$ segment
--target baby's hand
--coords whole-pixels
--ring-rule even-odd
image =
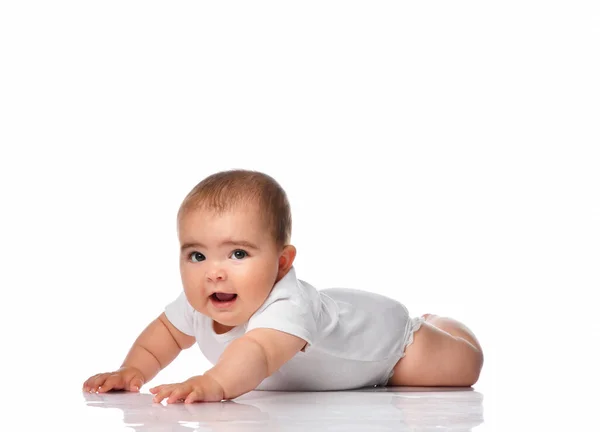
[[[201,375],[190,378],[182,383],[178,383],[158,386],[150,389],[150,392],[155,395],[153,402],[159,403],[168,396],[167,403],[176,403],[182,400],[187,404],[195,401],[214,402],[219,402],[223,400],[224,396],[224,391],[220,384],[211,377],[205,375]]]
[[[112,390],[126,390],[136,392],[141,388],[144,383],[144,378],[142,374],[137,368],[129,367],[124,367],[113,372],[97,374],[86,380],[83,386],[83,390],[87,392],[98,392],[103,393]]]

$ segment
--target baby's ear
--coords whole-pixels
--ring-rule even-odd
[[[280,255],[279,260],[279,267],[277,281],[284,277],[292,266],[296,255],[296,248],[292,245],[286,245]]]

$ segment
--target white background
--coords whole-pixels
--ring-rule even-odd
[[[264,171],[276,178],[287,191],[293,210],[293,243],[298,249],[296,267],[299,277],[320,288],[343,286],[379,292],[403,302],[414,315],[430,312],[461,319],[478,335],[486,354],[486,365],[476,389],[495,402],[486,402],[486,420],[506,416],[504,390],[521,388],[513,408],[567,406],[586,402],[554,399],[556,385],[575,388],[597,382],[596,359],[591,353],[598,329],[592,297],[599,288],[600,228],[599,122],[600,116],[600,11],[595,2],[323,2],[157,2],[153,1],[55,2],[3,2],[0,8],[0,233],[3,353],[1,362],[13,387],[78,388],[89,375],[118,368],[135,337],[180,291],[175,215],[182,199],[199,180],[221,169],[242,168]],[[196,346],[183,354],[152,383],[183,380],[209,367]]]

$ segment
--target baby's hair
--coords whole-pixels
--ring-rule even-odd
[[[205,178],[192,189],[184,199],[178,212],[177,219],[179,223],[182,216],[190,210],[198,209],[214,211],[218,214],[240,206],[258,205],[266,226],[271,233],[279,250],[290,243],[292,223],[290,206],[286,193],[276,180],[270,176],[261,172],[248,170],[237,169],[218,172]]]

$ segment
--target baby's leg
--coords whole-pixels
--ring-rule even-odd
[[[479,343],[473,334],[466,326],[455,320],[434,315],[424,315],[426,320],[414,334],[414,342],[406,348],[405,355],[394,367],[394,373],[387,386],[472,386],[478,379],[483,363],[483,353]]]

